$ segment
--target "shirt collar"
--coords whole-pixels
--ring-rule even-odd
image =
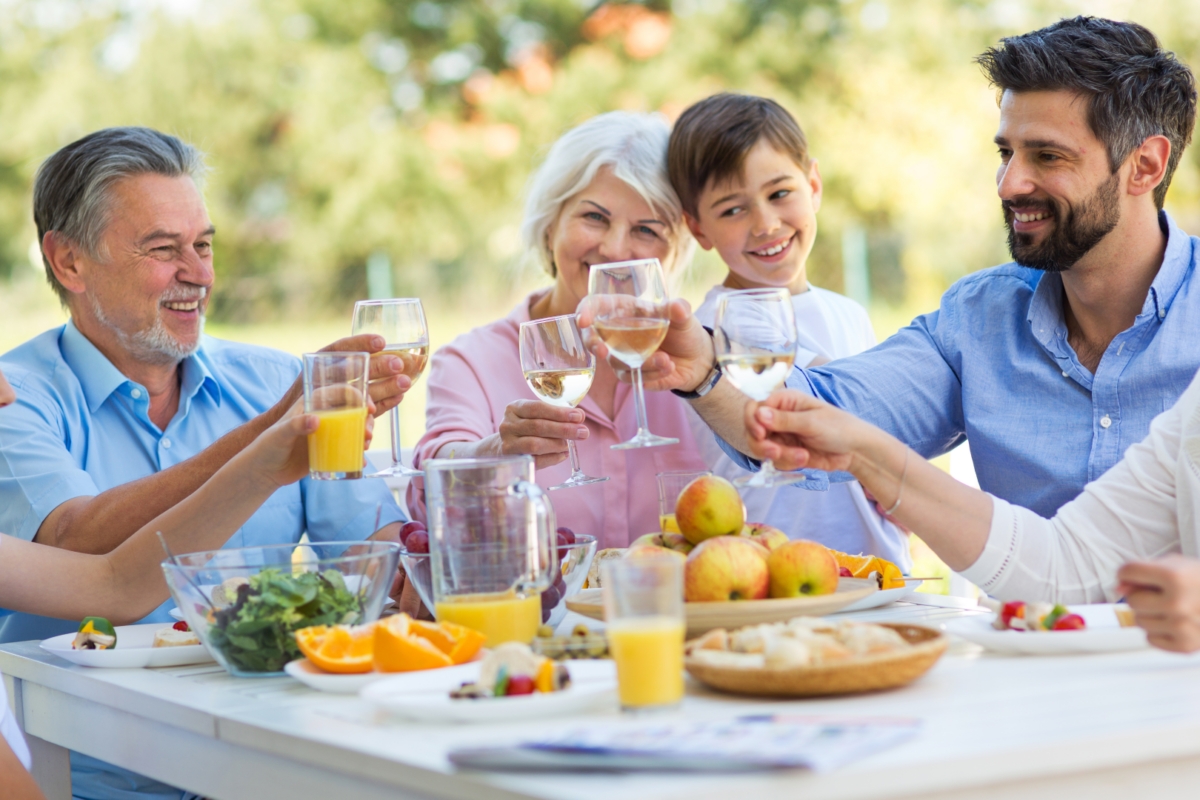
[[[116,368],[111,362],[69,319],[60,338],[60,347],[65,361],[79,381],[87,401],[90,412],[95,413],[114,392],[126,384],[135,384]],[[202,387],[218,405],[221,399],[219,385],[208,362],[208,356],[203,347],[196,354],[185,359],[180,366],[182,370],[181,397],[190,400]]]
[[[1166,211],[1159,211],[1159,224],[1168,237],[1162,263],[1152,283],[1139,318],[1153,317],[1162,318],[1183,283],[1193,258],[1191,237],[1181,231]],[[1065,336],[1065,319],[1062,306],[1062,279],[1059,273],[1044,273],[1039,279],[1031,301],[1027,317],[1034,335],[1045,347],[1057,350],[1052,344],[1061,334]]]

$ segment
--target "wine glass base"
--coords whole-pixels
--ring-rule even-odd
[[[400,465],[395,465],[370,474],[364,474],[363,478],[409,478],[424,477],[424,472]]]
[[[777,472],[773,474],[766,474],[759,472],[751,476],[739,478],[732,481],[736,486],[750,488],[771,488],[807,482],[807,477],[803,474],[783,472]]]
[[[612,450],[620,450],[653,447],[675,444],[679,443],[679,439],[658,436],[644,431],[641,431],[631,439],[627,441],[611,446]]]
[[[610,480],[610,477],[592,477],[584,475],[573,476],[561,484],[547,488],[547,491],[570,488],[603,482]]]

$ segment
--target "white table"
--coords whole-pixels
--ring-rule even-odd
[[[74,749],[220,800],[416,798],[602,800],[785,798],[1003,798],[1195,798],[1200,784],[1200,659],[1153,651],[1058,658],[989,656],[973,645],[957,643],[928,675],[906,688],[874,695],[789,702],[762,702],[719,695],[690,683],[682,714],[697,720],[759,712],[913,716],[925,720],[921,733],[912,741],[827,775],[793,771],[749,775],[508,775],[454,772],[445,757],[456,746],[501,744],[579,722],[581,717],[504,725],[434,726],[396,721],[356,698],[311,692],[290,679],[233,679],[215,665],[155,670],[99,670],[69,665],[28,642],[0,647],[0,662],[18,718],[33,741],[42,784],[61,798],[65,748]],[[935,624],[977,611],[907,603],[853,615],[857,619]],[[592,714],[588,719],[613,721],[616,711]]]

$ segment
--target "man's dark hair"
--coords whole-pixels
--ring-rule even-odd
[[[788,155],[807,173],[811,165],[806,138],[798,123],[786,109],[770,99],[749,95],[721,93],[697,102],[684,111],[673,127],[668,146],[668,175],[684,210],[693,217],[698,217],[699,196],[711,182],[720,182],[741,174],[747,154],[764,138],[778,151]]]
[[[116,127],[99,130],[65,146],[50,156],[39,168],[35,177],[33,210],[40,248],[46,232],[53,231],[73,242],[92,258],[106,258],[101,241],[111,210],[110,188],[120,179],[145,174],[158,174],[170,177],[188,175],[201,187],[206,171],[203,153],[173,136],[143,127]],[[68,293],[59,283],[43,251],[43,260],[48,281],[65,306]]]
[[[1153,33],[1141,25],[1078,15],[1030,33],[1001,39],[1002,46],[988,49],[976,59],[990,81],[1000,92],[1071,91],[1089,99],[1087,119],[1091,130],[1106,147],[1110,168],[1115,173],[1134,149],[1151,136],[1164,135],[1170,142],[1171,150],[1163,180],[1154,191],[1155,204],[1161,209],[1172,177],[1185,148],[1190,143],[1196,115],[1197,92],[1193,73],[1170,52],[1163,49]]]

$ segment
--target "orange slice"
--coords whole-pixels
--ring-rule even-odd
[[[905,582],[901,580],[902,574],[898,567],[890,562],[874,556],[852,555],[831,550],[839,566],[843,566],[850,570],[854,578],[867,578],[871,572],[878,572],[882,578],[882,585],[883,590],[905,586]]]
[[[452,665],[451,658],[428,639],[412,633],[413,621],[404,613],[386,619],[376,624],[374,630],[374,668],[382,672],[403,672],[437,668]]]
[[[421,637],[427,640],[441,651],[449,655],[455,647],[456,639],[443,625],[433,622],[412,620],[409,627],[409,634]]]
[[[370,627],[355,629],[344,626],[315,626],[295,631],[295,638],[301,651],[309,661],[322,670],[335,673],[363,673],[371,671],[373,656],[373,636]]]
[[[452,661],[455,665],[469,662],[476,656],[486,641],[486,635],[474,629],[454,623],[444,622],[439,624],[456,640],[449,654]]]

